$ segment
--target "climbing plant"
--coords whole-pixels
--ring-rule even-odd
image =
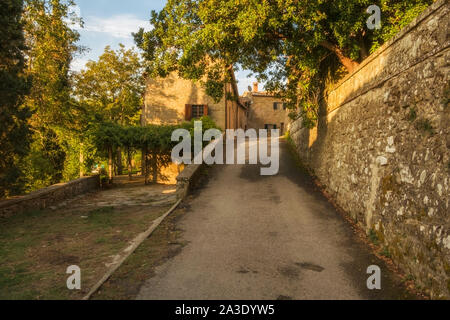
[[[217,128],[213,120],[206,116],[199,119],[177,125],[149,125],[140,127],[138,126],[122,126],[112,121],[102,122],[97,125],[92,127],[89,134],[99,153],[100,157],[108,159],[108,177],[111,184],[114,173],[113,169],[115,154],[119,148],[125,150],[127,157],[127,163],[130,168],[131,164],[132,154],[141,149],[143,155],[142,172],[146,179],[146,183],[150,182],[148,177],[152,176],[152,181],[156,182],[158,170],[168,165],[172,162],[171,157],[172,150],[178,142],[172,141],[172,133],[178,129],[184,129],[190,131],[192,139],[194,136],[194,121],[201,121],[203,132],[210,129]],[[129,174],[132,172],[129,167]]]

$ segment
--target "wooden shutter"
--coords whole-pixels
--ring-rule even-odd
[[[188,104],[186,104],[185,107],[185,119],[186,121],[190,121],[192,118],[192,105]]]
[[[209,105],[203,105],[203,114],[204,116],[208,116],[208,111],[209,113],[208,106]]]

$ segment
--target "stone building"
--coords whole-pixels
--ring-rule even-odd
[[[247,110],[244,105],[237,101],[231,101],[224,98],[231,93],[236,94],[238,89],[235,85],[228,84],[225,89],[224,96],[220,102],[216,103],[213,98],[207,95],[201,84],[193,81],[180,78],[176,73],[172,73],[166,78],[148,79],[147,84],[142,115],[142,124],[176,124],[206,115],[210,116],[221,129],[230,129],[245,128],[247,123]]]
[[[281,99],[277,98],[273,95],[263,91],[259,91],[258,83],[254,83],[253,90],[249,92],[245,92],[241,100],[243,103],[248,105],[249,114],[248,115],[248,128],[259,129],[280,129],[280,135],[283,135],[287,130],[289,120],[288,116],[289,112],[286,107],[286,104],[281,101]]]

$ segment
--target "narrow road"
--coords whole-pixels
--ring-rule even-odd
[[[137,299],[178,299],[183,300],[202,299],[244,299],[396,299],[411,297],[397,284],[382,262],[369,252],[365,245],[357,240],[350,227],[315,187],[309,176],[298,169],[288,150],[287,143],[280,141],[280,173],[275,176],[261,176],[259,166],[246,165],[214,166],[209,173],[209,181],[188,204],[188,212],[179,222],[179,226],[184,232],[183,238],[189,243],[180,254],[156,269],[156,275],[146,282]],[[382,269],[382,290],[370,291],[366,286],[368,266],[376,264]]]

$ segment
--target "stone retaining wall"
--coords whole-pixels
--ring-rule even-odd
[[[184,199],[188,194],[192,186],[197,178],[202,166],[203,165],[190,164],[192,165],[187,165],[177,178],[177,198],[180,199]]]
[[[303,128],[300,120],[291,124],[291,136],[303,161],[308,165],[340,206],[385,247],[385,251],[403,271],[434,298],[450,297],[450,221],[449,217],[450,135],[450,98],[449,1],[441,0],[436,2],[398,35],[373,54],[355,71],[328,92],[317,128],[311,130]]]
[[[204,164],[190,164],[185,166],[183,171],[176,177],[177,183],[177,199],[184,199],[188,194],[193,185],[195,184],[199,174],[203,165]],[[223,133],[221,139],[213,140],[209,145],[204,148],[202,152],[206,151],[204,150],[210,151],[214,149],[218,143],[224,143],[225,137]]]
[[[0,217],[7,217],[24,211],[37,210],[48,208],[65,200],[76,196],[100,188],[100,177],[97,175],[95,176],[81,178],[67,183],[63,183],[51,186],[31,193],[27,195],[0,202]]]

